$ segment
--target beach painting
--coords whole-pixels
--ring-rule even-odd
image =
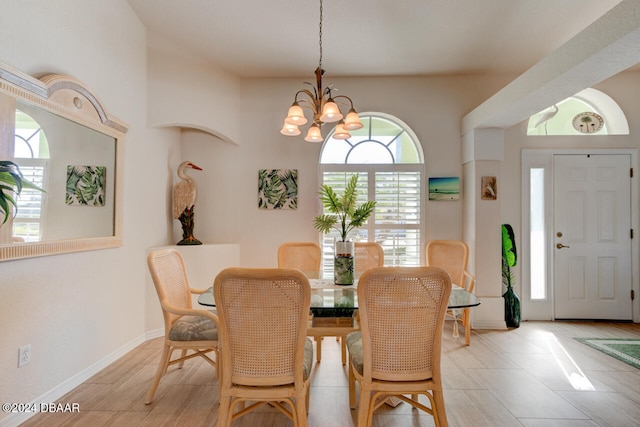
[[[429,200],[442,201],[459,200],[460,196],[460,177],[429,177]]]

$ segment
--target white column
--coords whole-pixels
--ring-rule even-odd
[[[476,277],[475,294],[482,300],[481,305],[472,310],[472,324],[474,329],[506,329],[504,318],[504,301],[502,297],[501,260],[501,164],[504,152],[504,130],[496,128],[474,129],[463,136],[463,209],[464,227],[463,236],[470,249],[469,270]],[[481,200],[481,184],[483,176],[495,177],[497,181],[497,200]]]

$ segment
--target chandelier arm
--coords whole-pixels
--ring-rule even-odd
[[[304,109],[309,109],[314,115],[316,114],[315,105],[311,102],[305,99],[299,102],[300,107]]]
[[[348,99],[350,108],[353,108],[353,102],[350,97],[349,97],[345,95],[338,95],[332,98],[334,99],[334,100],[337,104],[337,100],[341,98],[343,98]],[[343,103],[343,105],[347,105],[345,104]]]
[[[322,95],[326,95],[329,97],[327,98],[332,98],[332,90],[338,90],[336,89],[332,89],[332,86],[327,86],[324,90],[324,94]]]
[[[303,89],[296,92],[295,97],[295,102],[297,102],[301,101],[301,100],[299,100],[298,96],[303,93],[307,95],[310,99],[313,99],[318,98],[310,90],[306,89]],[[305,99],[302,99],[303,102]]]
[[[309,90],[307,89],[301,89],[296,94],[295,101],[303,108],[309,109],[313,115],[313,122],[317,124],[323,124],[319,120],[322,111],[321,107],[323,103],[323,100]],[[299,94],[305,94],[309,98],[305,98],[299,99],[298,96]]]
[[[313,95],[315,94],[310,91],[311,90],[304,89],[297,92],[295,100],[299,103],[304,102],[315,107],[317,104],[318,97]],[[306,98],[298,99],[298,95],[302,93],[306,95],[307,95],[308,99]]]
[[[314,94],[313,98],[318,98],[319,96],[319,95],[316,88],[312,83],[308,82],[304,82],[304,84],[311,86],[313,89]]]

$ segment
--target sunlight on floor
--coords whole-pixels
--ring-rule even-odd
[[[586,391],[595,391],[595,388],[573,359],[559,341],[558,341],[554,333],[548,332],[546,336],[547,343],[550,350],[559,366],[562,370],[566,378],[575,390]]]

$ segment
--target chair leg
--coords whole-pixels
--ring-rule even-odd
[[[227,427],[230,423],[230,418],[232,414],[230,412],[231,399],[230,396],[222,396],[221,394],[219,401],[218,419],[216,426],[219,427]]]
[[[163,349],[160,361],[155,374],[150,388],[147,394],[145,404],[149,404],[152,403],[156,391],[159,384],[160,380],[166,371],[169,363],[170,356],[172,352],[171,346],[165,345]]]
[[[184,349],[181,351],[181,355],[180,358],[184,358],[187,354],[188,349]],[[182,369],[184,364],[184,360],[183,360],[178,364],[179,369]]]
[[[342,365],[345,365],[347,362],[347,358],[346,354],[347,352],[346,343],[346,339],[343,338],[341,344],[341,349]]]
[[[349,398],[349,404],[351,409],[355,409],[356,407],[356,394],[355,375],[353,371],[353,367],[350,362],[349,364],[348,371],[348,376]]]
[[[362,390],[362,387],[360,390],[360,396],[358,410],[358,427],[369,427],[369,416],[370,408],[373,403],[371,400],[371,390]]]
[[[470,344],[471,332],[470,311],[470,310],[471,309],[467,308],[463,310],[463,318],[465,329],[465,343],[468,347]]]
[[[322,341],[323,337],[315,337],[316,345],[316,357],[318,364],[321,360],[321,356],[322,352],[321,353],[322,345]]]
[[[441,389],[440,391],[434,390],[433,395],[434,403],[435,401],[434,410],[436,407],[436,414],[437,418],[434,420],[437,427],[448,427],[448,423],[445,406],[443,392]]]
[[[294,410],[296,414],[296,419],[298,427],[307,427],[307,420],[308,404],[304,404],[308,400],[309,393],[305,393],[305,396],[296,396],[295,401],[295,406]]]

